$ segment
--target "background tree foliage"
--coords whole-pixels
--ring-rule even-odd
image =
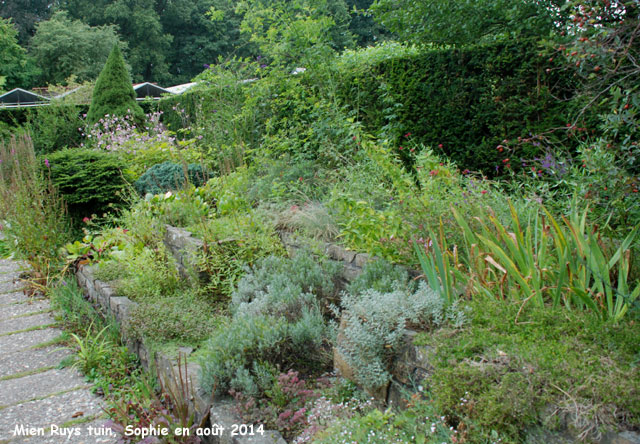
[[[71,20],[65,12],[57,12],[48,20],[37,24],[35,34],[30,43],[30,54],[40,70],[38,84],[61,84],[74,75],[77,81],[82,82],[95,79],[99,73],[114,45],[125,48],[126,44],[119,40],[116,27],[111,25],[92,27],[78,20]]]
[[[25,47],[26,45],[35,32],[36,24],[48,18],[52,12],[55,2],[52,0],[0,0],[0,17],[5,18],[11,18],[18,31],[18,42]]]
[[[344,0],[244,0],[239,2],[236,9],[243,17],[240,27],[241,31],[250,36],[250,40],[258,45],[262,55],[265,55],[278,64],[290,65],[315,58],[328,50],[340,50],[353,45],[353,39],[348,30],[350,19]]]
[[[142,81],[154,81],[164,83],[170,82],[169,69],[166,58],[172,41],[172,36],[164,31],[159,17],[164,11],[168,2],[152,0],[98,0],[94,1],[80,0],[64,0],[60,7],[67,11],[71,17],[78,19],[92,26],[98,26],[111,24],[116,26],[121,37],[128,45],[127,57],[132,69],[133,80],[137,82]]]
[[[17,31],[10,19],[0,19],[0,90],[5,89],[9,90],[22,85],[28,82],[33,73],[31,67],[26,58],[26,51],[18,44],[17,37]]]
[[[564,0],[436,0],[424,1],[402,0],[376,0],[371,8],[376,19],[392,31],[402,40],[417,43],[425,43],[439,45],[453,45],[457,46],[478,43],[502,36],[507,37],[537,36],[543,37],[562,25],[567,19],[563,7],[569,3]]]

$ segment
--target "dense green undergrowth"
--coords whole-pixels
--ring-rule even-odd
[[[517,303],[477,301],[471,303],[471,320],[468,326],[459,330],[444,329],[432,334],[420,334],[415,343],[433,348],[433,374],[427,386],[437,408],[459,429],[466,429],[471,442],[482,442],[496,432],[507,442],[520,442],[536,427],[556,428],[568,425],[585,437],[593,438],[605,428],[619,426],[636,429],[640,421],[639,384],[640,368],[637,344],[639,332],[636,321],[602,324],[596,316],[547,307],[522,309]]]
[[[315,26],[311,43],[274,23],[267,36],[260,33],[259,9],[245,25],[268,60],[231,60],[206,68],[188,94],[161,100],[142,126],[132,116],[112,116],[81,130],[83,148],[62,149],[49,132],[38,131],[37,146],[25,135],[0,144],[0,219],[11,254],[32,264],[34,284],[46,290],[65,263],[98,265],[98,277],[137,303],[126,332],[154,349],[173,350],[188,344],[202,367],[203,390],[234,398],[242,420],[275,426],[294,442],[543,442],[549,430],[591,440],[607,430],[640,428],[638,360],[640,276],[637,112],[640,96],[629,80],[637,40],[623,17],[615,36],[627,36],[628,50],[611,47],[610,21],[597,26],[595,35],[576,25],[558,47],[540,39],[495,37],[479,45],[445,48],[386,44],[336,55],[322,33],[333,25],[312,15],[295,26]],[[113,376],[126,382],[121,345],[111,331],[74,302],[68,310],[79,314],[74,338],[82,350],[94,350],[78,364],[99,381]],[[407,409],[400,411],[362,399],[364,393],[380,393],[389,382],[409,329],[418,329],[417,343],[430,353],[430,376],[406,388]],[[164,243],[167,224],[189,229],[200,242],[181,269]],[[361,266],[364,252],[375,258],[349,286],[342,279],[342,265],[328,260],[327,251],[339,253]],[[340,353],[358,387],[328,378],[333,353]],[[68,131],[78,121],[53,107],[40,123],[59,122]],[[286,237],[304,248],[291,256],[281,241]],[[69,243],[69,212],[80,236]],[[115,367],[98,368],[105,355],[114,358]]]

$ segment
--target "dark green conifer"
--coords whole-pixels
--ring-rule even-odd
[[[144,123],[144,113],[142,109],[136,101],[136,95],[133,89],[130,76],[126,68],[124,60],[118,45],[114,45],[105,65],[98,78],[93,93],[92,101],[87,117],[87,122],[92,125],[108,114],[123,117],[127,115],[131,116],[137,125]]]

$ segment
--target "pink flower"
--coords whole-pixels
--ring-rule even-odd
[[[85,217],[81,220],[85,223],[89,223],[91,219],[89,217]]]
[[[481,194],[483,194],[483,195],[488,193],[488,191],[487,190],[483,190],[482,189]]]
[[[49,168],[50,166],[49,162],[47,158],[45,158],[44,162],[46,167]]]

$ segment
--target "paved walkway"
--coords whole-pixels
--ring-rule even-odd
[[[0,443],[51,444],[68,443],[72,444],[117,443],[116,436],[104,435],[110,431],[102,426],[106,421],[100,398],[90,392],[90,386],[78,372],[69,368],[57,369],[59,362],[71,353],[55,343],[62,333],[56,326],[48,300],[26,297],[22,291],[19,276],[21,271],[18,262],[0,259]]]

